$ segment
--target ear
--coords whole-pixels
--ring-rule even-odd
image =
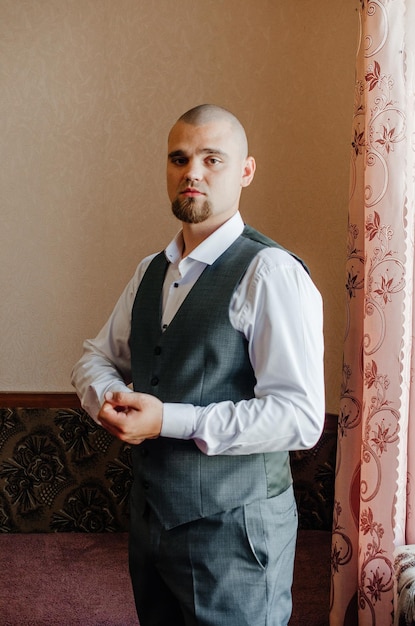
[[[256,168],[256,163],[254,157],[248,156],[245,160],[243,170],[241,182],[241,187],[245,187],[249,186],[252,181],[253,180]]]

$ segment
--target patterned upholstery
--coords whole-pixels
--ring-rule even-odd
[[[332,530],[332,526],[334,499],[334,486],[337,444],[337,416],[327,413],[324,430],[318,443],[310,450],[291,452],[291,464],[295,491],[299,515],[299,528],[305,530]]]
[[[1,408],[0,413],[0,532],[122,532],[128,530],[128,496],[131,483],[131,468],[130,447],[118,441],[94,423],[82,409],[67,409]],[[336,442],[336,425],[332,415],[319,442],[312,450],[292,453],[291,457],[295,489],[299,510],[300,529],[331,530]]]
[[[415,545],[405,545],[394,550],[394,605],[395,613],[394,626],[413,626],[415,623]]]
[[[0,409],[0,532],[106,532],[125,531],[128,527],[128,496],[131,480],[130,449],[98,426],[80,409],[5,409]]]

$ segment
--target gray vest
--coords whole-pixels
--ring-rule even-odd
[[[247,342],[244,336],[233,328],[229,320],[229,306],[232,295],[252,259],[263,247],[278,245],[246,226],[243,233],[211,266],[206,268],[188,295],[167,329],[161,333],[161,299],[162,287],[168,263],[163,252],[156,256],[150,264],[139,286],[133,308],[130,341],[134,389],[157,396],[164,402],[190,403],[201,406],[225,400],[237,401],[254,397],[255,376],[249,360]],[[166,529],[257,500],[272,497],[286,490],[292,482],[288,452],[280,452],[233,456],[227,455],[207,456],[200,451],[192,440],[180,440],[161,437],[133,447],[134,485],[134,503],[142,510],[147,503],[154,511]]]

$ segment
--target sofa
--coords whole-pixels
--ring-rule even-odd
[[[0,622],[6,626],[43,625],[49,624],[70,626],[85,625],[131,626],[137,624],[128,572],[128,496],[131,483],[131,447],[115,439],[91,420],[73,394],[0,394]],[[299,531],[293,590],[293,613],[290,626],[324,626],[328,624],[330,581],[330,547],[337,431],[337,416],[327,415],[323,435],[312,450],[290,453],[299,517]]]

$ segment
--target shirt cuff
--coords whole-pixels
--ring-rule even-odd
[[[122,382],[123,381],[114,381],[107,386],[103,392],[101,406],[105,399],[105,394],[108,392],[120,392],[131,393],[133,390]]]
[[[167,437],[186,440],[191,439],[194,431],[195,415],[195,408],[192,404],[172,403],[163,403],[163,421],[160,435],[163,437]]]

